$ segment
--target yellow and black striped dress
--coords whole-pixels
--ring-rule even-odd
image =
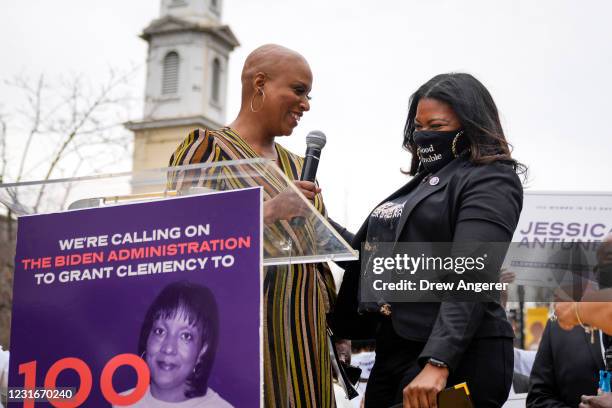
[[[327,266],[311,264],[266,267],[264,271],[264,395],[266,407],[334,407],[330,357],[326,333],[326,314],[329,310],[331,300],[335,295],[333,279]],[[170,162],[172,166],[254,158],[258,157],[252,148],[231,128],[224,128],[215,131],[193,130],[172,155]],[[303,159],[276,144],[281,171],[290,179],[298,180],[302,169]],[[319,212],[326,214],[321,197],[317,195],[314,204]],[[264,179],[264,198],[267,194],[265,190],[274,189],[273,179],[268,184]],[[233,187],[251,187],[241,177],[234,182],[245,184]]]

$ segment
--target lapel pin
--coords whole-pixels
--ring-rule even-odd
[[[439,184],[440,179],[437,177],[436,176],[432,177],[429,181],[429,184],[432,186],[434,186],[438,184]]]

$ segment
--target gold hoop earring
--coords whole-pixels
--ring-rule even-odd
[[[460,137],[464,132],[462,129],[461,131],[457,133],[453,140],[452,145],[452,152],[454,157],[456,158],[458,157],[457,148],[457,144],[458,140]]]
[[[251,112],[255,113],[260,111],[263,107],[263,106],[265,99],[265,94],[262,88],[257,88],[259,94],[260,92],[262,96],[262,98],[261,105],[259,109],[255,110],[253,106],[254,99],[257,94],[258,93],[254,93],[250,101],[250,108]]]

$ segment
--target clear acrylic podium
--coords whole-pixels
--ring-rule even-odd
[[[288,220],[277,220],[271,225],[264,225],[264,266],[332,261],[344,261],[357,259],[357,252],[348,245],[327,221],[299,191],[272,161],[264,159],[248,159],[207,164],[199,164],[134,172],[108,174],[74,178],[0,185],[0,201],[16,215],[44,214],[82,208],[88,208],[121,204],[132,202],[165,199],[178,196],[210,193],[233,190],[238,188],[262,186],[264,191],[264,208],[267,201],[274,200],[296,207],[303,216]]]
[[[273,216],[263,224],[263,265],[273,267],[264,269],[264,273],[286,274],[291,271],[290,264],[302,264],[332,261],[346,261],[358,259],[358,252],[353,249],[280,170],[274,162],[264,159],[249,159],[208,164],[199,164],[134,172],[117,173],[65,179],[7,184],[0,185],[0,201],[16,216],[51,213],[156,200],[164,200],[187,195],[214,193],[245,188],[262,187],[264,214],[268,205],[274,201],[276,205],[268,208],[281,208],[283,213],[300,214],[286,219]],[[287,378],[291,379],[291,372],[287,372]]]

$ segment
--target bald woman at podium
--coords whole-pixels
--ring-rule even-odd
[[[271,407],[330,407],[335,406],[332,385],[331,364],[326,332],[326,315],[335,296],[333,280],[330,270],[324,264],[296,264],[265,267],[264,290],[264,383],[265,405]],[[270,44],[257,48],[247,57],[242,72],[242,102],[239,114],[229,126],[216,130],[193,130],[177,149],[170,159],[171,166],[256,158],[271,159],[290,180],[299,180],[304,160],[275,142],[277,137],[291,135],[304,113],[310,109],[310,93],[312,85],[312,74],[308,63],[302,55],[285,47]],[[279,220],[288,220],[300,213],[279,199],[267,200],[264,206],[264,224],[274,232]],[[306,197],[311,200],[318,211],[325,216],[325,210],[319,188],[313,182],[295,181],[296,185]],[[263,180],[264,196],[277,193],[274,180]],[[241,187],[251,187],[242,177],[231,181]]]

